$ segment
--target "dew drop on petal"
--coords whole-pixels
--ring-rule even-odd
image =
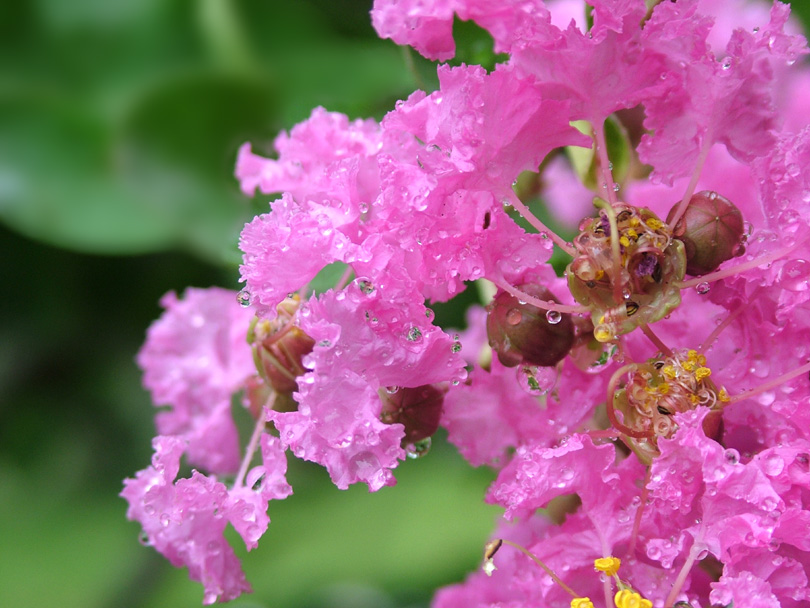
[[[810,262],[802,259],[796,259],[786,263],[781,270],[779,276],[781,286],[789,291],[798,292],[803,292],[810,289]]]
[[[400,390],[400,386],[393,385],[385,388],[386,392],[389,394],[394,394]]]
[[[709,283],[707,282],[701,282],[695,287],[695,291],[700,295],[704,295],[708,293],[710,291],[711,287]]]
[[[420,341],[422,337],[422,333],[419,328],[414,326],[409,329],[407,336],[408,341],[415,342]]]
[[[730,448],[725,450],[724,455],[725,460],[730,464],[738,464],[740,461],[740,457],[739,453],[736,449]]]
[[[248,307],[251,303],[251,295],[250,291],[246,289],[241,289],[243,290],[239,291],[236,297],[238,303],[243,307]]]
[[[548,322],[553,325],[560,323],[562,319],[562,314],[558,311],[550,310],[546,312],[546,318]]]

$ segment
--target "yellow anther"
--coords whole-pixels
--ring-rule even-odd
[[[596,280],[600,280],[604,277],[605,273],[604,270],[600,269],[595,273],[595,278]]]
[[[692,404],[697,404],[700,402],[700,398],[695,394],[691,394],[690,396],[690,400]]]
[[[594,608],[594,604],[592,602],[587,596],[583,598],[576,598],[572,599],[570,604],[571,608]]]
[[[659,230],[663,228],[665,224],[656,218],[648,218],[646,221],[648,227],[654,230]]]
[[[652,608],[652,602],[642,597],[640,594],[629,589],[622,589],[615,594],[614,601],[616,608]]]
[[[710,376],[712,372],[710,368],[703,366],[705,367],[699,367],[695,372],[695,377],[698,382]]]
[[[677,372],[673,365],[667,365],[662,368],[661,372],[668,378],[672,380],[677,377]]]
[[[625,247],[629,247],[630,245],[630,241],[627,236],[621,236],[619,239],[620,244]]]
[[[697,364],[691,361],[686,361],[682,363],[682,367],[687,371],[692,372],[690,371],[694,371],[697,366]]]
[[[628,238],[637,239],[638,237],[638,233],[634,230],[631,228],[629,228],[625,230],[625,234]]]
[[[594,561],[594,566],[597,571],[603,572],[609,576],[614,576],[617,572],[621,564],[621,560],[615,557],[610,556],[610,557],[599,558]]]
[[[665,395],[669,393],[670,389],[670,385],[665,382],[661,382],[657,388],[658,393],[662,395]]]
[[[639,219],[635,216],[630,218],[629,222],[630,226],[635,227],[633,228],[638,227],[641,223]]]
[[[609,328],[604,325],[598,325],[594,330],[594,336],[597,341],[602,342],[607,342],[611,341],[614,337],[613,332]]]
[[[696,362],[698,358],[698,354],[696,350],[690,349],[687,354],[688,360],[691,362]]]
[[[725,388],[721,388],[718,394],[718,399],[722,402],[728,402],[730,401],[730,397]]]

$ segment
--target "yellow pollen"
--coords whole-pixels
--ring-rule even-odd
[[[683,362],[682,367],[687,371],[694,371],[697,366],[696,364],[690,361],[687,361]]]
[[[670,379],[674,379],[677,377],[677,373],[675,369],[672,365],[668,365],[664,367],[663,367],[661,371],[666,377]]]
[[[634,230],[632,228],[628,228],[625,232],[625,234],[628,238],[637,239],[638,237],[638,233]]]
[[[655,218],[648,218],[646,222],[648,227],[654,230],[659,230],[664,227],[664,223],[659,220]]]
[[[594,566],[597,571],[603,572],[609,576],[614,576],[617,572],[621,564],[621,560],[615,557],[611,556],[609,557],[599,558],[594,561]]]
[[[626,237],[628,236],[621,236],[619,240],[620,244],[624,246],[625,247],[629,247],[630,245],[630,240]]]
[[[698,354],[696,350],[690,349],[687,354],[688,359],[690,362],[694,362],[698,359]]]
[[[710,376],[712,372],[710,368],[706,367],[699,367],[695,372],[695,377],[698,382]]]
[[[664,395],[668,394],[670,390],[670,386],[668,383],[664,382],[657,387],[657,391],[659,394]]]
[[[630,226],[634,227],[634,228],[639,226],[641,224],[640,220],[636,217],[632,217],[629,221]]]
[[[730,397],[725,388],[721,388],[718,394],[718,399],[722,402],[728,402],[730,401]]]
[[[571,608],[594,608],[594,605],[591,600],[587,597],[577,598],[572,599],[570,604]]]
[[[604,270],[599,269],[595,274],[595,278],[596,280],[600,280],[604,277],[605,273]]]
[[[615,594],[614,601],[616,608],[652,608],[652,602],[642,597],[640,594],[629,589],[622,589]]]
[[[697,404],[700,402],[700,398],[696,395],[691,393],[690,398],[691,403],[696,404]]]

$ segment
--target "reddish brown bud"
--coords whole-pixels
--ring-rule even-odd
[[[295,316],[298,306],[298,299],[288,298],[278,306],[278,318],[272,321],[255,319],[248,335],[248,341],[253,347],[254,360],[257,368],[263,379],[280,395],[289,395],[298,389],[296,378],[307,371],[302,364],[303,357],[311,352],[315,342],[295,324]]]
[[[689,202],[685,211],[673,230],[673,236],[684,243],[687,264],[686,273],[692,275],[701,275],[713,271],[723,262],[741,253],[744,229],[744,222],[741,212],[732,202],[715,192],[703,191],[693,195]],[[667,222],[671,222],[679,205],[675,205],[669,212]]]
[[[543,310],[532,305],[523,303],[507,292],[500,292],[488,307],[487,330],[490,345],[497,354],[500,361],[505,366],[514,367],[523,363],[540,366],[553,366],[565,357],[574,343],[574,325],[569,314]],[[539,285],[528,284],[517,287],[522,291],[541,300],[559,303],[549,290]]]
[[[446,389],[432,385],[425,385],[417,387],[391,387],[379,390],[383,406],[380,418],[385,423],[389,424],[400,423],[405,427],[405,434],[402,441],[403,445],[412,444],[423,440],[433,435],[438,428]]]

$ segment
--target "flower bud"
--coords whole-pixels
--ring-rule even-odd
[[[521,303],[518,299],[506,292],[500,292],[487,308],[487,332],[490,346],[497,353],[499,361],[507,367],[514,367],[523,363],[539,366],[553,366],[566,356],[574,343],[574,325],[569,314],[564,314],[553,311],[542,310],[530,304]],[[517,287],[522,291],[541,300],[559,302],[547,288],[537,285],[528,284]]]
[[[263,379],[280,395],[290,395],[298,389],[296,378],[307,371],[302,362],[303,357],[311,352],[315,342],[295,324],[295,314],[299,305],[297,297],[285,299],[278,307],[278,315],[275,320],[255,319],[248,333],[248,341],[253,347],[254,360],[257,368]]]
[[[741,253],[744,225],[742,214],[732,202],[715,192],[703,191],[693,195],[688,204],[685,211],[673,229],[673,236],[684,243],[687,262],[686,272],[690,275],[701,275],[713,271],[723,262]],[[668,223],[674,216],[679,205],[675,205],[668,214]]]
[[[433,385],[424,385],[417,387],[392,388],[379,390],[383,406],[380,419],[387,424],[401,423],[405,428],[405,434],[402,440],[403,445],[412,444],[423,440],[433,435],[438,428],[446,389]]]

